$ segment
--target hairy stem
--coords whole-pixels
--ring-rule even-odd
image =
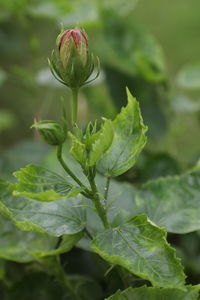
[[[89,177],[88,177],[90,184],[93,195],[93,197],[92,199],[95,206],[98,214],[101,219],[101,220],[103,224],[106,229],[110,227],[107,217],[106,211],[104,207],[101,202],[97,188],[95,181],[93,176]]]

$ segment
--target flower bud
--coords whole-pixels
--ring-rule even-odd
[[[94,69],[94,58],[90,51],[88,47],[88,41],[85,33],[78,28],[63,31],[57,38],[55,51],[53,51],[50,63],[50,67],[53,74],[59,81],[68,86],[72,88],[76,88],[80,87],[85,84],[92,73]]]
[[[57,146],[63,144],[66,138],[66,135],[61,125],[54,121],[44,120],[35,123],[30,127],[32,128],[36,128],[47,144]]]
[[[64,31],[61,35],[60,34],[57,40],[57,45],[59,49],[60,54],[60,58],[64,68],[66,68],[68,64],[70,56],[70,51],[73,51],[74,46],[76,50],[83,65],[84,66],[86,65],[87,61],[88,41],[86,36],[80,29],[76,28],[77,29],[68,30]]]

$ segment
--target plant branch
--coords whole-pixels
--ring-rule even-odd
[[[57,156],[58,160],[62,166],[63,168],[72,179],[84,190],[80,193],[82,194],[86,197],[89,197],[90,193],[90,192],[87,188],[77,177],[69,168],[65,162],[62,157],[62,149],[63,145],[59,145],[57,149]]]
[[[80,89],[76,88],[71,88],[72,94],[72,116],[71,114],[72,118],[72,127],[74,128],[76,125],[77,121],[77,117],[78,103],[78,90]]]
[[[104,207],[101,202],[95,181],[93,176],[88,176],[88,179],[90,183],[91,188],[93,195],[93,197],[91,198],[96,208],[98,214],[101,219],[101,220],[103,224],[106,229],[110,227],[107,217],[105,208]]]

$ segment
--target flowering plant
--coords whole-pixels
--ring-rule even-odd
[[[32,246],[27,243],[25,249],[28,261],[34,258],[49,264],[54,274],[65,288],[68,299],[83,299],[80,290],[64,270],[59,255],[68,251],[75,245],[97,254],[106,261],[108,267],[106,274],[110,274],[115,267],[118,271],[125,287],[130,287],[111,296],[107,294],[109,300],[136,299],[197,299],[199,286],[185,286],[185,276],[180,260],[176,256],[175,251],[168,243],[166,239],[166,231],[177,233],[184,233],[197,229],[198,220],[192,223],[189,214],[184,216],[184,224],[181,215],[174,218],[177,203],[181,206],[184,198],[185,205],[189,206],[190,197],[196,198],[195,189],[199,188],[199,166],[179,177],[170,177],[149,182],[137,190],[132,186],[118,182],[114,179],[134,166],[147,141],[146,133],[148,128],[144,124],[139,104],[127,88],[128,103],[113,120],[103,118],[101,124],[89,122],[85,129],[78,127],[77,120],[78,92],[81,87],[89,82],[95,66],[94,57],[89,49],[86,34],[78,28],[62,31],[56,41],[56,47],[49,62],[52,73],[58,81],[72,89],[72,104],[71,119],[67,121],[65,109],[63,109],[62,124],[50,120],[37,122],[32,126],[37,129],[47,143],[56,147],[57,159],[63,171],[62,175],[39,165],[29,165],[14,173],[17,183],[6,182],[2,180],[0,184],[0,213],[12,220],[18,228],[35,233],[34,240],[40,241]],[[138,280],[148,281],[148,286],[133,287],[133,281]],[[99,63],[97,58],[98,71],[93,80],[99,75]]]

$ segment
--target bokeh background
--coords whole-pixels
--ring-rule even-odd
[[[12,172],[29,163],[37,163],[42,161],[50,149],[41,142],[37,134],[31,128],[34,118],[60,120],[61,108],[60,99],[62,95],[66,100],[68,112],[70,108],[70,92],[53,78],[48,68],[47,57],[50,56],[61,27],[70,28],[76,26],[86,29],[90,46],[95,54],[99,56],[101,64],[101,75],[95,82],[80,91],[79,122],[83,128],[89,120],[99,119],[103,116],[113,119],[122,106],[126,104],[125,88],[127,85],[140,103],[145,124],[149,127],[147,145],[136,166],[118,180],[128,181],[139,185],[147,180],[168,175],[179,174],[194,166],[200,155],[200,6],[200,0],[176,0],[172,1],[148,0],[38,0],[0,0],[0,174],[1,178],[11,178]],[[191,283],[198,283],[200,278],[200,261],[199,236],[197,232],[179,237],[173,235],[169,237],[172,244],[174,243],[184,261]]]

